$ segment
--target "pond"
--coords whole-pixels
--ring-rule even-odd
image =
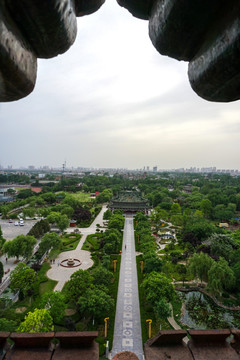
[[[210,297],[197,291],[193,291],[187,293],[179,292],[179,295],[185,305],[184,313],[180,319],[181,323],[185,325],[190,328],[197,329],[209,329],[232,328],[240,328],[240,311],[232,311],[224,309],[216,305]]]

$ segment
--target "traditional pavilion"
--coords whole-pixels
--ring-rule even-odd
[[[126,192],[121,192],[115,197],[114,197],[110,203],[109,207],[111,210],[115,210],[120,209],[124,211],[125,212],[131,213],[135,213],[140,211],[145,213],[146,215],[150,207],[148,203],[148,200],[142,197],[140,192],[134,191],[124,191]]]

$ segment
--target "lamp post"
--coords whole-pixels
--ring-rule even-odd
[[[149,326],[148,331],[148,337],[151,338],[151,325],[152,321],[153,320],[149,319],[145,321],[147,322]]]
[[[114,268],[114,272],[116,272],[116,268],[117,260],[113,260]]]
[[[104,319],[105,325],[105,339],[107,336],[107,329],[109,317],[107,317]]]

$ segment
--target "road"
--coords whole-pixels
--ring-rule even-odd
[[[121,351],[130,351],[134,353],[138,356],[139,360],[143,360],[143,353],[139,301],[137,272],[136,265],[136,258],[133,223],[133,216],[130,215],[125,217],[125,223],[123,239],[123,243],[121,264],[118,293],[116,315],[115,322],[113,346],[112,353],[112,357],[117,353]]]

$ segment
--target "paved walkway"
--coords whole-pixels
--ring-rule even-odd
[[[97,229],[96,224],[103,226],[103,215],[106,210],[106,204],[102,208],[102,209],[98,215],[92,223],[88,228],[81,228],[79,229],[82,235],[83,235],[76,249],[74,250],[60,253],[56,260],[55,259],[55,264],[52,264],[51,267],[47,273],[47,277],[58,282],[53,291],[61,291],[64,285],[70,278],[72,274],[80,269],[85,270],[89,268],[93,265],[93,261],[91,258],[91,254],[89,251],[81,250],[87,235],[91,234],[95,234]],[[64,260],[69,258],[75,258],[81,260],[81,266],[73,268],[68,268],[60,266],[59,263]],[[75,228],[69,228],[65,231],[68,233],[74,232]]]
[[[123,244],[121,264],[120,273],[118,293],[116,313],[113,344],[112,357],[117,353],[121,351],[130,351],[134,353],[138,356],[139,360],[143,360],[143,353],[142,340],[141,327],[139,303],[137,274],[136,263],[136,257],[134,236],[133,223],[133,216],[126,216],[125,223],[123,240]]]

